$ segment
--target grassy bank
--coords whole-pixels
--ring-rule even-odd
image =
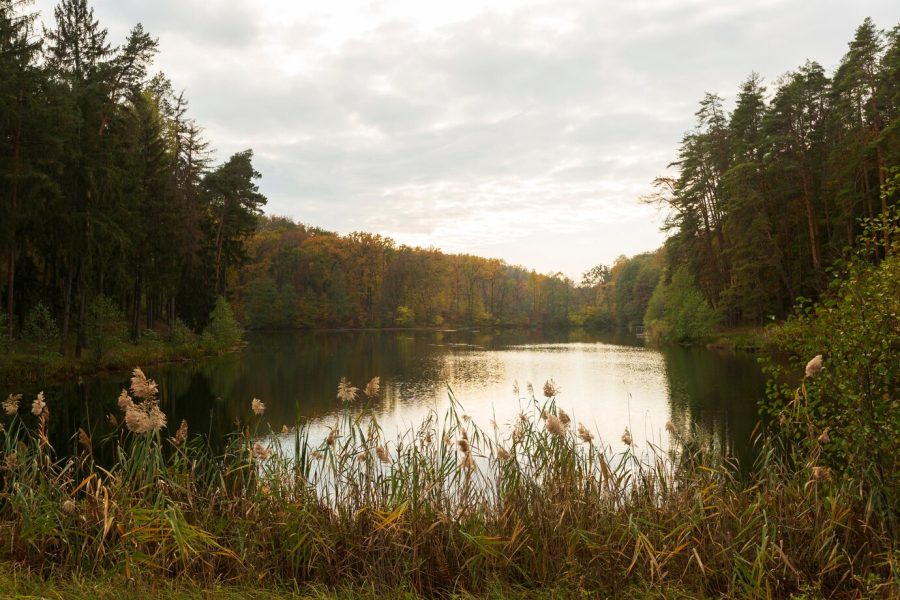
[[[145,600],[150,597],[171,600],[343,600],[415,600],[426,597],[410,589],[385,588],[369,585],[329,587],[315,584],[299,585],[288,583],[283,585],[269,581],[241,585],[224,583],[199,584],[189,580],[162,579],[152,573],[142,573],[130,578],[115,572],[100,573],[89,577],[78,575],[71,577],[48,577],[25,571],[13,563],[0,563],[0,594],[7,598],[38,598],[74,600]],[[451,600],[584,600],[585,592],[573,586],[557,586],[533,589],[501,584],[496,584],[483,592],[473,593],[462,591],[441,596]],[[627,597],[634,600],[665,598],[672,600],[687,600],[695,598],[684,591],[673,588],[663,590],[644,586],[621,590],[617,597]]]
[[[0,384],[9,387],[90,375],[106,371],[123,371],[136,364],[151,366],[169,362],[186,361],[225,353],[237,349],[242,343],[243,331],[225,299],[219,297],[202,334],[197,334],[177,319],[174,326],[159,325],[157,329],[145,329],[137,342],[129,341],[125,324],[121,317],[114,315],[93,324],[88,333],[86,346],[82,348],[81,356],[76,356],[76,341],[72,340],[65,353],[59,353],[60,343],[59,329],[49,316],[42,319],[40,326],[30,323],[18,338],[11,338],[4,334],[0,339]]]
[[[160,339],[145,339],[137,344],[123,344],[114,352],[107,353],[98,358],[87,351],[81,358],[76,358],[73,353],[63,356],[54,351],[37,349],[12,351],[0,354],[0,384],[8,386],[37,383],[92,375],[108,371],[119,371],[128,370],[131,365],[138,364],[150,366],[173,362],[194,360],[228,351],[228,349],[214,349],[204,348],[196,344],[176,344]]]
[[[668,589],[688,597],[884,596],[897,592],[897,553],[890,515],[873,512],[851,480],[832,476],[814,460],[798,463],[784,459],[774,443],[767,443],[749,480],[738,479],[710,441],[669,426],[670,449],[626,447],[618,454],[555,405],[553,386],[545,388],[547,399],[525,398],[523,414],[513,423],[482,431],[455,405],[444,415],[433,415],[395,439],[387,440],[368,410],[353,418],[346,410],[324,442],[311,445],[303,425],[279,435],[262,430],[265,405],[248,402],[247,416],[223,455],[211,456],[202,437],[188,436],[188,423],[162,430],[164,418],[155,401],[156,385],[136,372],[130,394],[121,396],[119,433],[102,442],[81,431],[73,458],[57,462],[43,432],[53,412],[41,400],[5,408],[8,413],[0,439],[0,529],[4,533],[0,560],[27,572],[36,586],[45,578],[88,582],[110,576],[153,583],[163,589],[213,589],[224,584],[240,589],[293,590],[320,589],[338,595],[354,590],[406,590],[425,596],[463,594],[490,596],[506,589],[526,596],[545,589],[612,598],[627,590],[654,596]],[[93,458],[102,443],[114,446],[113,463],[100,465]],[[344,382],[338,391],[345,400],[359,402],[357,390]],[[377,382],[371,382],[368,397],[377,397]]]
[[[773,345],[770,334],[765,327],[740,327],[716,331],[705,343],[707,348],[758,352],[772,349]]]

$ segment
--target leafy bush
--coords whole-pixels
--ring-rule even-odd
[[[598,330],[612,330],[615,326],[615,316],[607,306],[593,306],[585,309],[581,316],[583,326],[589,329]]]
[[[649,300],[644,318],[644,323],[651,338],[671,342],[687,342],[699,340],[710,335],[714,330],[718,322],[718,315],[709,305],[696,287],[693,279],[686,267],[682,267],[677,270],[668,284],[661,279]]]
[[[48,307],[42,303],[38,303],[28,313],[23,330],[23,338],[27,341],[32,343],[42,350],[55,350],[60,341],[60,331]]]
[[[106,352],[122,344],[127,336],[128,328],[124,316],[118,306],[108,297],[104,295],[100,295],[93,299],[87,310],[87,321],[86,325],[87,343],[95,359],[99,360]]]
[[[891,223],[880,220],[867,225],[868,242],[852,261],[836,270],[830,288],[817,305],[800,305],[795,316],[773,331],[773,341],[790,356],[788,365],[774,364],[767,367],[772,376],[766,409],[797,460],[805,462],[810,469],[850,479],[865,498],[877,504],[874,508],[895,515],[900,505],[900,470],[897,463],[897,444],[900,439],[900,410],[897,393],[900,388],[900,275],[900,220],[895,213]],[[883,244],[886,230],[895,247],[877,266],[872,260],[886,253]],[[798,387],[795,380],[805,374]]]
[[[209,323],[203,333],[201,342],[204,348],[215,351],[220,351],[234,347],[241,342],[243,335],[243,330],[237,321],[231,308],[225,299],[220,296],[217,300],[210,317]]]
[[[0,352],[8,352],[11,348],[11,344],[12,340],[10,335],[8,318],[5,312],[0,312]]]
[[[196,345],[198,340],[196,333],[180,319],[176,319],[175,323],[169,333],[169,342],[174,345],[179,346],[191,347]]]
[[[395,319],[395,324],[399,327],[412,327],[415,323],[415,314],[413,310],[406,306],[398,306]]]

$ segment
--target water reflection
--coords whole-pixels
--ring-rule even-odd
[[[482,428],[495,421],[502,429],[512,423],[523,401],[512,394],[513,381],[519,382],[523,396],[529,381],[540,399],[543,382],[552,378],[561,390],[557,403],[615,449],[621,448],[620,436],[627,425],[640,449],[651,443],[666,447],[665,422],[670,419],[685,430],[693,423],[717,437],[726,448],[745,460],[749,457],[749,435],[757,420],[756,403],[763,393],[764,379],[753,357],[695,349],[652,349],[643,347],[639,340],[595,335],[577,330],[556,332],[512,331],[496,332],[317,332],[258,334],[250,337],[245,351],[196,364],[176,364],[146,370],[160,383],[161,401],[173,432],[182,418],[189,420],[192,432],[207,433],[215,448],[239,422],[248,420],[250,398],[262,398],[268,406],[266,417],[274,431],[303,419],[322,433],[344,409],[336,398],[336,383],[345,376],[361,387],[375,374],[382,377],[382,396],[370,406],[388,435],[416,424],[431,410],[444,411],[449,387],[470,415]],[[127,372],[55,385],[45,389],[52,413],[51,434],[57,449],[71,448],[71,435],[83,426],[96,438],[113,431],[104,415],[119,413],[115,403],[119,390],[128,384]]]

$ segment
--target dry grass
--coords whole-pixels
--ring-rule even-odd
[[[540,402],[532,397],[528,409],[511,427],[484,432],[463,415],[455,399],[445,415],[433,415],[396,439],[388,440],[368,411],[346,412],[323,443],[312,445],[302,422],[287,436],[261,431],[261,417],[248,407],[248,423],[232,436],[225,454],[212,457],[202,437],[166,440],[160,433],[121,432],[111,440],[116,458],[105,466],[96,464],[89,434],[84,436],[73,457],[58,461],[41,430],[45,422],[20,412],[6,419],[0,442],[0,559],[28,574],[32,586],[49,577],[91,582],[100,577],[122,578],[138,589],[213,589],[222,585],[248,589],[327,590],[335,594],[402,589],[429,597],[472,593],[483,597],[528,596],[550,588],[557,598],[571,595],[655,597],[671,592],[674,597],[889,597],[898,593],[897,549],[891,523],[875,513],[848,480],[818,476],[808,467],[787,467],[775,443],[765,443],[750,477],[743,481],[706,441],[674,432],[671,451],[613,453],[556,407],[552,397]]]

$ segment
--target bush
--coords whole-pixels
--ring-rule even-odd
[[[12,346],[12,340],[10,335],[8,318],[5,312],[0,312],[0,352],[9,352]]]
[[[404,306],[399,306],[396,311],[395,324],[399,327],[412,327],[415,323],[415,313],[411,308]]]
[[[192,329],[185,324],[181,319],[176,319],[175,323],[169,333],[169,342],[175,346],[192,347],[197,344],[197,336]]]
[[[897,461],[897,442],[900,438],[900,413],[897,394],[900,389],[900,251],[900,227],[893,227],[894,251],[876,266],[872,258],[885,253],[879,246],[886,225],[880,221],[869,225],[867,232],[870,243],[849,263],[839,268],[829,289],[816,306],[800,305],[795,316],[772,332],[773,342],[791,356],[787,365],[774,363],[767,366],[773,381],[769,384],[767,411],[796,459],[819,471],[849,479],[864,497],[875,503],[874,509],[890,513],[895,520],[900,502],[900,480]],[[805,374],[798,386],[797,378]]]
[[[125,340],[128,334],[128,327],[125,319],[119,307],[108,297],[104,295],[100,295],[93,299],[87,310],[87,321],[86,326],[87,344],[96,360],[100,359],[105,353],[121,345]]]
[[[608,307],[604,306],[595,306],[585,309],[581,316],[583,326],[589,329],[605,331],[612,330],[615,326],[615,317]]]
[[[718,315],[709,305],[695,285],[694,281],[687,268],[681,267],[674,274],[670,283],[666,284],[664,280],[660,281],[649,300],[644,318],[644,323],[650,337],[657,340],[675,342],[691,342],[705,338],[713,332],[718,322]]]
[[[57,349],[60,339],[60,331],[48,307],[42,303],[38,303],[28,313],[23,330],[23,339],[33,344],[44,351]]]
[[[220,296],[217,300],[210,317],[209,323],[203,333],[201,342],[204,348],[214,351],[222,351],[233,347],[241,342],[243,335],[242,328],[237,321],[231,308],[224,298]]]

